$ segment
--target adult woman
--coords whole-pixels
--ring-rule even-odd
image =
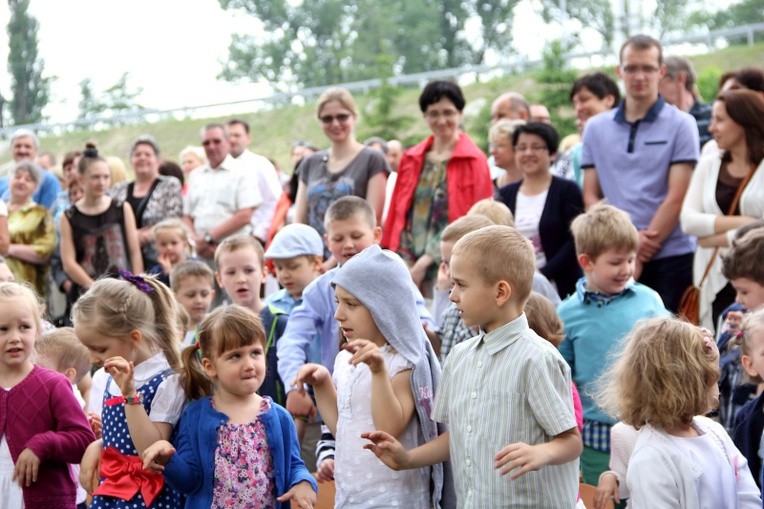
[[[576,282],[582,273],[577,262],[574,243],[570,228],[571,221],[584,210],[581,191],[575,182],[554,176],[550,173],[550,165],[556,154],[559,138],[555,128],[546,124],[533,122],[517,128],[513,135],[513,141],[516,163],[523,175],[522,180],[502,188],[499,192],[498,199],[506,204],[514,215],[517,229],[531,241],[536,253],[537,269],[556,285],[558,293],[562,299],[575,291]]]
[[[46,292],[45,278],[48,268],[48,262],[55,246],[56,236],[52,215],[47,208],[34,202],[32,198],[42,178],[42,172],[30,161],[22,161],[16,165],[10,181],[10,200],[8,204],[8,228],[10,235],[10,243],[6,260],[17,281],[24,281],[32,285],[40,296],[45,296]]]
[[[135,182],[120,182],[111,188],[110,195],[119,202],[127,201],[133,210],[138,231],[138,236],[143,256],[143,267],[150,267],[157,264],[157,255],[152,232],[152,226],[165,219],[180,218],[182,214],[182,199],[180,182],[175,178],[159,175],[159,147],[152,137],[143,135],[134,142],[130,151],[131,163],[135,173]]]
[[[355,139],[354,128],[358,115],[353,98],[347,90],[340,88],[330,88],[319,97],[316,111],[323,128],[324,133],[331,143],[331,148],[317,152],[303,159],[298,168],[299,180],[295,204],[295,221],[308,224],[317,230],[320,234],[324,234],[324,214],[331,203],[342,196],[353,195],[366,199],[375,210],[378,222],[380,222],[384,203],[386,179],[390,169],[384,154],[376,150],[366,147]]]
[[[419,97],[419,105],[432,134],[422,142],[407,150],[402,157],[381,244],[400,254],[411,266],[412,279],[428,294],[431,290],[430,285],[422,285],[423,280],[434,281],[440,260],[439,246],[441,233],[447,224],[466,214],[471,206],[478,201],[492,196],[493,190],[485,155],[460,128],[465,100],[457,84],[447,81],[434,81],[426,85]]]
[[[694,284],[698,286],[713,255],[714,259],[708,275],[700,288],[700,313],[701,323],[710,329],[714,326],[719,315],[735,298],[735,291],[722,274],[719,252],[714,256],[717,247],[723,249],[729,246],[736,229],[764,216],[764,99],[759,92],[739,88],[721,93],[713,105],[712,120],[709,129],[720,149],[720,153],[710,153],[703,157],[695,169],[683,203],[680,219],[683,231],[687,234],[697,236],[699,246],[695,253],[693,269]],[[728,216],[733,199],[742,184],[743,188],[734,212]]]
[[[514,151],[512,144],[512,136],[515,129],[520,125],[525,125],[525,120],[516,120],[502,119],[492,125],[489,131],[490,148],[490,152],[494,159],[495,166],[504,170],[505,172],[494,181],[497,190],[511,183],[518,181],[522,178],[522,174],[515,164]]]
[[[179,155],[180,165],[184,175],[184,184],[182,188],[182,192],[183,196],[186,196],[187,190],[187,181],[188,183],[190,173],[197,168],[207,164],[207,159],[203,148],[199,146],[189,146],[180,151]]]
[[[119,203],[107,194],[110,178],[110,173],[106,160],[99,156],[94,144],[88,143],[79,162],[78,169],[83,191],[83,197],[76,201],[61,218],[59,227],[61,234],[60,244],[61,256],[65,272],[74,283],[69,292],[70,303],[77,299],[81,290],[87,290],[99,276],[116,274],[119,269],[127,269],[139,274],[143,269],[141,251],[132,207],[126,202]]]

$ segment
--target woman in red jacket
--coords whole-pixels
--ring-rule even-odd
[[[422,142],[406,151],[401,160],[382,241],[383,246],[400,254],[409,264],[413,280],[427,294],[431,294],[430,282],[434,281],[440,261],[440,235],[445,226],[464,215],[475,202],[492,196],[492,187],[486,156],[460,128],[465,100],[459,86],[449,81],[433,81],[426,86],[419,97],[419,106],[433,134]]]

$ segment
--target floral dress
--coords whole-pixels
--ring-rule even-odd
[[[213,484],[213,500],[211,509],[262,509],[276,507],[276,498],[272,456],[268,444],[264,425],[261,416],[269,411],[271,404],[270,397],[262,397],[259,413],[252,422],[244,424],[224,423],[218,429],[218,443],[215,453],[215,478]]]

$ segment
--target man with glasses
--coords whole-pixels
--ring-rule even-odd
[[[625,99],[617,108],[597,115],[589,120],[584,133],[582,161],[584,172],[584,202],[587,208],[604,199],[627,212],[638,229],[640,241],[637,253],[635,278],[659,292],[668,310],[676,311],[683,291],[692,283],[692,264],[695,240],[684,234],[679,227],[679,213],[699,152],[698,130],[693,117],[669,104],[659,95],[659,83],[666,73],[660,42],[648,36],[636,35],[625,42],[620,51],[620,64],[616,70],[624,84]]]
[[[209,124],[202,129],[201,136],[208,163],[192,173],[189,181],[188,194],[184,202],[184,221],[193,233],[197,254],[210,262],[213,258],[216,245],[224,238],[237,233],[251,233],[251,222],[253,211],[263,202],[254,172],[247,171],[231,156],[225,126],[221,124]]]

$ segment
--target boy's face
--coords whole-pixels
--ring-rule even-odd
[[[214,290],[209,279],[201,276],[190,276],[181,280],[175,295],[178,302],[185,310],[188,314],[190,319],[190,325],[194,326],[200,323],[209,310],[214,296]]]
[[[272,259],[273,263],[276,269],[276,273],[278,281],[286,290],[289,295],[296,300],[301,298],[303,291],[308,284],[320,274],[321,261],[319,257],[311,256],[298,256],[286,259]]]
[[[358,213],[346,219],[338,220],[334,220],[329,224],[325,238],[329,250],[340,265],[344,263],[357,253],[374,244],[379,243],[381,236],[381,227],[372,228],[365,219],[363,214]]]
[[[731,280],[732,285],[735,289],[737,293],[736,301],[742,305],[746,310],[751,311],[756,310],[764,305],[764,287],[755,281],[744,277]]]
[[[469,328],[479,326],[488,331],[492,330],[497,327],[494,322],[496,289],[494,285],[488,285],[475,268],[475,264],[468,253],[451,256],[450,265],[450,274],[453,284],[449,298],[456,306],[460,313],[462,319]]]
[[[600,254],[594,261],[586,253],[579,255],[579,262],[586,275],[587,285],[587,290],[599,292],[608,295],[614,295],[623,291],[634,273],[635,267],[636,253],[628,249],[621,249],[611,248]]]
[[[230,251],[223,252],[220,256],[216,276],[217,282],[226,292],[234,304],[240,305],[259,312],[260,304],[260,289],[265,278],[265,270],[262,266],[256,251],[250,247],[245,247]]]
[[[73,383],[76,378],[77,372],[74,367],[69,367],[65,369],[60,369],[59,364],[59,359],[54,355],[37,353],[35,356],[35,364],[42,367],[63,375],[68,379],[70,383]]]
[[[171,229],[164,229],[157,232],[155,236],[156,246],[160,256],[166,256],[169,262],[174,266],[180,262],[184,261],[185,257],[186,243],[182,235],[179,231]]]

